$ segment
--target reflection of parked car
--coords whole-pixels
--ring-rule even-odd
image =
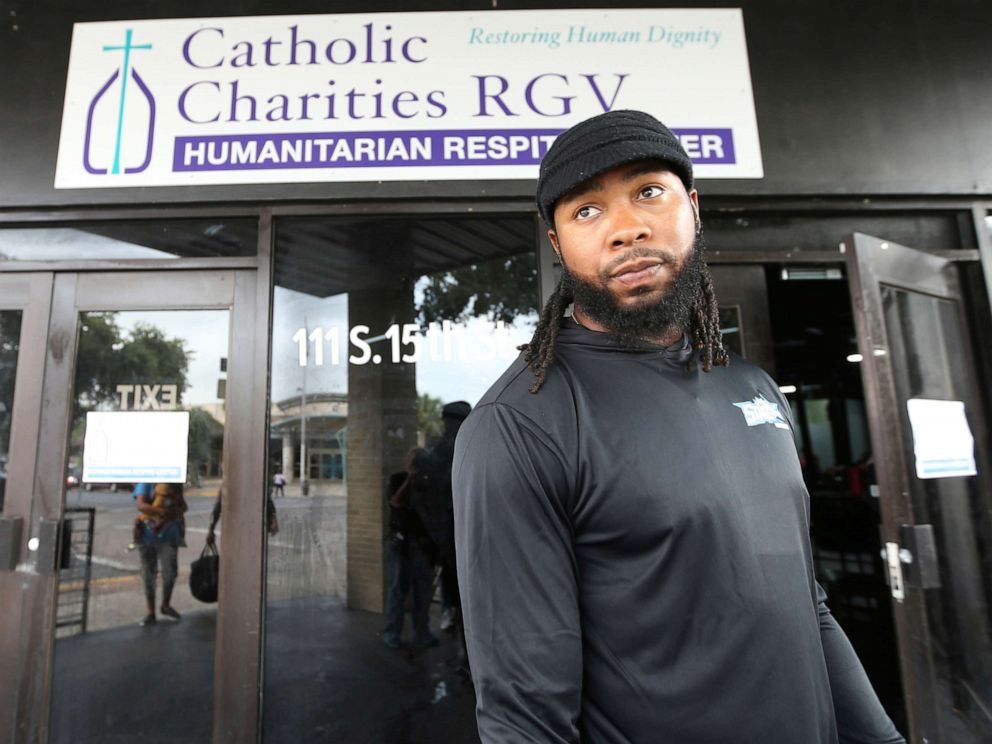
[[[68,467],[66,482],[68,487],[71,488],[78,487],[81,481],[81,470],[77,467]]]
[[[126,483],[109,483],[83,482],[82,477],[81,468],[77,466],[68,466],[66,482],[68,488],[82,488],[87,491],[100,490],[108,490],[112,492],[120,491],[128,491],[132,490],[134,484]]]
[[[98,483],[88,482],[83,484],[83,486],[86,491],[99,490],[108,490],[112,492],[120,491],[129,491],[133,489],[134,484],[124,483]]]

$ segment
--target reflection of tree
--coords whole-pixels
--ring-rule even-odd
[[[422,300],[418,312],[422,323],[448,320],[459,322],[474,316],[486,315],[493,321],[512,322],[516,317],[537,312],[536,269],[534,254],[529,252],[425,277]]]
[[[220,446],[214,448],[214,437],[222,439],[223,426],[205,410],[193,407],[189,412],[190,416],[189,427],[187,480],[194,487],[199,487],[201,471],[211,460],[215,450],[219,452]]]
[[[187,377],[188,365],[192,353],[186,350],[184,340],[180,338],[167,339],[162,330],[150,324],[138,323],[128,335],[117,325],[115,313],[89,313],[84,318],[80,332],[77,359],[73,417],[72,440],[73,444],[81,444],[86,412],[103,407],[117,409],[120,405],[120,394],[117,390],[117,385],[156,385],[173,384],[177,386],[177,404],[181,403],[188,381]]]
[[[441,399],[433,397],[426,393],[418,395],[417,406],[417,422],[418,430],[422,435],[423,441],[428,443],[442,434],[442,412],[443,404]]]
[[[81,330],[77,358],[75,396],[79,411],[93,410],[101,404],[117,404],[120,399],[116,386],[124,384],[173,384],[177,386],[177,404],[181,402],[187,383],[188,364],[191,353],[186,350],[184,340],[180,338],[167,339],[162,330],[150,324],[138,323],[127,337],[117,324],[114,313],[100,314],[86,314]]]
[[[86,315],[81,326],[77,358],[75,397],[73,417],[72,441],[74,448],[81,448],[85,429],[85,413],[102,408],[116,410],[121,408],[121,397],[117,385],[177,385],[177,406],[181,407],[183,396],[189,383],[187,370],[194,353],[187,349],[184,338],[168,338],[162,329],[147,323],[138,323],[127,333],[118,325],[115,313],[92,313]],[[190,408],[187,462],[187,476],[191,485],[199,486],[201,473],[219,456],[224,428],[209,412],[199,408]],[[128,409],[140,408],[130,396]]]

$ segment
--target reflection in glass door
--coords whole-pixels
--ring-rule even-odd
[[[917,471],[921,476],[907,479],[915,522],[931,529],[938,563],[934,577],[925,586],[929,639],[940,697],[939,705],[944,741],[962,744],[992,739],[992,601],[989,591],[992,574],[989,508],[990,490],[979,454],[978,471],[957,465],[958,473],[950,477]],[[905,431],[913,431],[907,401],[959,401],[974,428],[981,414],[975,397],[970,393],[969,371],[959,361],[967,355],[958,323],[959,309],[954,301],[883,284],[879,288],[893,359],[893,384],[902,404],[899,413]],[[920,463],[910,438],[904,439],[904,461]],[[948,464],[928,466],[938,473]],[[948,439],[954,434],[948,428],[943,434]]]
[[[10,452],[11,428],[21,324],[21,310],[2,310],[0,314],[0,514],[3,513],[6,486],[8,457]]]
[[[532,217],[429,217],[289,220],[277,225],[273,318],[269,481],[279,513],[280,534],[268,542],[263,732],[265,742],[329,741],[395,744],[442,741],[477,742],[473,694],[462,651],[449,535],[450,503],[440,491],[426,490],[428,468],[442,480],[445,465],[450,470],[454,433],[468,411],[518,354],[516,347],[530,338],[537,319],[538,287]],[[401,486],[409,477],[418,484],[404,497]]]
[[[190,594],[190,564],[204,549],[219,512],[225,425],[224,389],[230,318],[229,310],[186,310],[182,311],[88,312],[80,314],[65,480],[64,518],[59,563],[50,742],[76,743],[118,741],[165,742],[207,742],[211,737],[217,604],[200,602]]]

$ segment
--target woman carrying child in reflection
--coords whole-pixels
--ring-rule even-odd
[[[147,604],[147,613],[141,622],[142,627],[156,623],[156,591],[155,582],[156,572],[160,570],[162,577],[162,603],[158,610],[163,617],[178,622],[181,616],[171,605],[171,598],[178,571],[177,553],[180,546],[184,545],[185,521],[184,515],[188,508],[184,498],[182,485],[166,483],[153,484],[141,483],[134,488],[133,495],[139,514],[135,522],[135,541],[140,554],[145,595]]]

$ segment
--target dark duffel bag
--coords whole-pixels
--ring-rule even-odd
[[[191,563],[190,582],[190,589],[193,596],[200,601],[207,603],[216,602],[218,597],[219,575],[219,555],[214,544],[206,544],[200,557]]]

